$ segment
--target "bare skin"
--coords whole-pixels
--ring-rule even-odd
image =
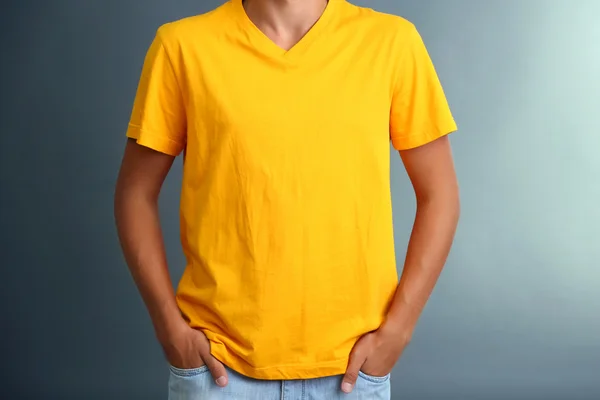
[[[401,278],[385,322],[379,329],[364,336],[357,342],[350,356],[349,364],[342,383],[342,391],[351,392],[356,382],[359,371],[375,376],[384,376],[390,373],[411,338],[419,317],[432,292],[448,256],[455,232],[460,212],[458,187],[449,140],[447,136],[420,147],[399,152],[414,189],[417,205],[416,215]]]
[[[175,158],[138,145],[132,140],[128,140],[122,162],[115,193],[115,215],[119,237],[129,269],[148,310],[158,339],[170,364],[185,369],[207,365],[218,386],[225,387],[228,383],[227,372],[223,365],[210,354],[210,343],[202,332],[189,327],[178,310],[168,270],[158,213],[158,197],[164,180]],[[310,29],[319,18],[327,4],[327,0],[244,0],[244,6],[249,17],[273,42],[285,49],[293,47]]]
[[[244,7],[248,16],[259,29],[276,44],[285,50],[289,50],[305,35],[321,16],[327,5],[327,0],[243,0]]]
[[[219,386],[226,386],[228,381],[225,367],[210,354],[210,344],[203,333],[190,327],[182,317],[176,304],[174,291],[168,271],[158,212],[158,197],[165,178],[172,165],[174,157],[163,154],[137,144],[134,140],[128,139],[116,187],[114,208],[119,237],[128,266],[149,312],[158,339],[162,346],[168,361],[174,366],[186,369],[208,365],[212,375]]]
[[[366,334],[356,344],[350,356],[350,361],[340,389],[351,392],[360,371],[376,376],[383,376],[391,371],[411,337],[418,318],[435,285],[446,259],[452,242],[459,214],[458,188],[448,138],[444,137],[419,148],[399,153],[413,185],[417,201],[417,211],[403,273],[386,321],[377,331]],[[158,339],[170,364],[176,367],[187,369],[207,365],[217,385],[224,387],[228,384],[227,372],[223,365],[210,354],[210,343],[202,332],[190,328],[179,312],[168,270],[158,212],[158,197],[165,178],[175,158],[138,145],[131,139],[127,142],[116,187],[115,200],[115,215],[119,236],[127,264],[149,312]],[[290,49],[306,34],[318,19],[327,5],[327,0],[245,0],[244,7],[252,22],[282,49]]]

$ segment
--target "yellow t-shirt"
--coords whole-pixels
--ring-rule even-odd
[[[345,373],[349,352],[360,336],[379,327],[398,283],[394,249],[390,184],[390,141],[400,150],[419,146],[457,129],[431,61],[416,28],[405,19],[352,5],[344,0],[330,0],[321,18],[291,50],[285,51],[268,39],[247,17],[241,0],[231,0],[211,12],[160,26],[146,57],[127,134],[140,144],[174,156],[184,152],[184,171],[181,198],[181,237],[187,264],[177,290],[178,305],[191,326],[202,330],[210,340],[213,355],[231,368],[247,376],[262,379],[305,379]]]

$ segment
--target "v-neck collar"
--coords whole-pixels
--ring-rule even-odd
[[[289,64],[294,64],[298,62],[301,55],[305,53],[308,48],[330,23],[335,13],[335,9],[339,2],[345,0],[329,0],[324,11],[319,18],[306,34],[290,49],[286,50],[279,46],[254,24],[247,14],[243,4],[243,0],[230,0],[235,12],[235,18],[239,21],[255,49],[269,56]]]

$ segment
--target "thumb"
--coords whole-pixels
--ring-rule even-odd
[[[226,370],[223,364],[214,357],[212,355],[208,355],[208,357],[205,357],[204,360],[211,374],[217,385],[221,387],[225,387],[228,383],[228,375]]]
[[[366,355],[364,351],[361,347],[362,341],[358,341],[350,355],[347,369],[342,381],[341,390],[345,393],[350,393],[353,389],[356,383],[360,369],[366,360]]]

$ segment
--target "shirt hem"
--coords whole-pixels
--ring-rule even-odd
[[[458,130],[456,122],[453,120],[442,128],[427,135],[422,135],[406,136],[398,134],[394,135],[391,135],[392,146],[398,151],[407,150],[419,147],[432,142],[440,138],[448,135]]]
[[[127,130],[126,135],[127,137],[135,140],[140,145],[162,153],[176,157],[181,153],[183,147],[180,143],[176,142],[169,138],[162,137],[148,132],[137,125],[130,123]]]
[[[309,379],[322,378],[330,376],[343,375],[346,371],[348,363],[348,358],[339,359],[312,364],[298,364],[257,368],[237,359],[225,350],[220,347],[215,346],[211,346],[211,354],[218,360],[234,371],[250,378],[262,380],[286,380]]]

